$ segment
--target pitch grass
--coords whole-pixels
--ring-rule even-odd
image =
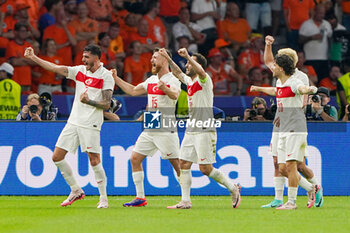
[[[194,233],[198,232],[202,233],[207,232],[215,233],[228,232],[277,232],[281,233],[288,232],[322,232],[331,233],[350,232],[350,197],[325,197],[325,205],[321,208],[306,209],[306,197],[299,197],[297,202],[299,209],[291,211],[284,211],[272,209],[261,209],[260,206],[269,202],[274,197],[260,196],[243,196],[241,206],[237,209],[232,209],[229,196],[192,196],[193,209],[187,210],[168,210],[165,206],[176,204],[180,197],[174,196],[147,196],[148,207],[130,208],[121,207],[123,203],[134,198],[129,196],[109,196],[110,209],[95,209],[98,201],[98,196],[88,196],[83,200],[75,202],[71,207],[59,207],[60,202],[66,197],[58,196],[0,196],[0,233],[19,232],[47,233],[56,232],[131,232],[140,233],[145,232],[156,233],[189,232]]]

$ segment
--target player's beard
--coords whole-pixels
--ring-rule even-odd
[[[92,61],[91,63],[87,62],[86,67],[87,70],[90,71],[91,71],[91,70],[94,65],[94,64]]]
[[[196,75],[196,71],[195,73],[194,69],[190,69],[189,71],[187,68],[186,73],[186,75],[190,77],[192,77]]]
[[[152,66],[152,71],[151,69],[152,74],[156,74],[159,73],[159,72],[161,68],[160,66]]]

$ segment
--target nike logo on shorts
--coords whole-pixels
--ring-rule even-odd
[[[87,149],[91,149],[93,147],[87,147]]]
[[[202,161],[206,160],[206,158],[202,158],[204,159],[199,159]]]
[[[168,156],[172,155],[172,153],[171,153],[167,154],[165,155]]]

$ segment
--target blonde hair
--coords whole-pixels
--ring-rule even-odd
[[[279,55],[286,55],[292,59],[293,61],[295,67],[298,61],[298,57],[296,51],[290,48],[282,48],[284,49],[279,49],[277,53]]]
[[[40,98],[38,94],[34,93],[32,94],[30,94],[27,98],[27,102],[26,100],[27,103],[33,99],[35,99],[39,100]]]

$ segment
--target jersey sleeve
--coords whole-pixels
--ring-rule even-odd
[[[301,80],[295,79],[291,82],[291,88],[292,92],[298,95],[300,95],[299,90],[298,90],[300,86],[303,86],[304,85]]]
[[[110,71],[108,71],[106,76],[106,80],[105,78],[103,85],[102,90],[114,90],[115,81],[114,80]]]
[[[173,87],[180,91],[181,89],[181,82],[176,78],[174,77],[170,80],[169,85],[170,83],[170,87]]]
[[[68,68],[68,74],[67,79],[70,79],[76,81],[76,76],[80,70],[81,68],[81,66],[73,66],[69,67],[68,65],[67,70]]]
[[[192,79],[188,76],[182,73],[182,76],[186,85],[191,85],[192,83]]]
[[[142,86],[145,90],[146,92],[147,90],[147,88],[150,78],[148,78],[143,82],[138,85],[142,85]]]
[[[300,79],[304,85],[309,86],[309,79],[307,75],[305,73],[301,72],[300,73]]]

